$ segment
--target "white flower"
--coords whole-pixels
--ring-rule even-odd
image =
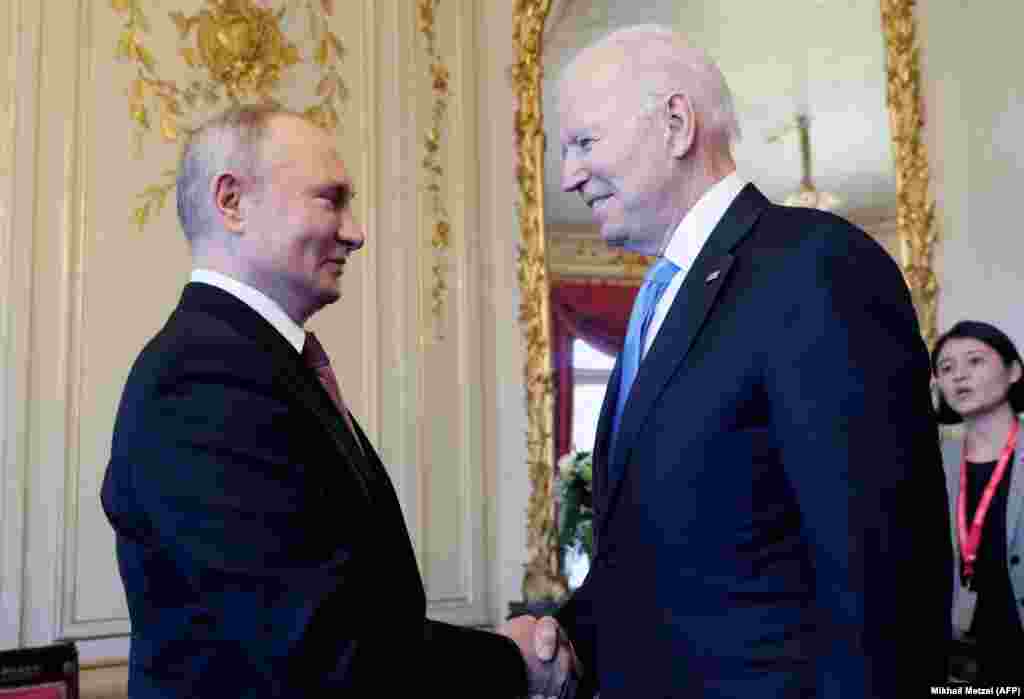
[[[572,476],[576,466],[575,461],[577,454],[576,452],[568,452],[559,459],[557,465],[559,474],[563,478],[569,478]]]

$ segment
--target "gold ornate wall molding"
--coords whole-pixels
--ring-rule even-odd
[[[513,30],[515,62],[510,72],[517,101],[514,123],[519,193],[519,214],[522,238],[518,266],[521,295],[520,320],[526,343],[525,378],[526,385],[528,470],[531,489],[527,517],[527,562],[522,591],[527,600],[558,598],[567,587],[560,574],[554,516],[553,398],[549,317],[549,263],[545,240],[543,202],[543,165],[544,143],[541,90],[543,70],[542,37],[545,20],[551,8],[551,0],[515,0]],[[921,133],[922,119],[919,59],[914,11],[916,0],[880,0],[887,58],[888,101],[896,172],[898,205],[897,228],[903,258],[901,262],[920,320],[922,333],[930,345],[935,336],[937,284],[932,262],[936,240],[933,204],[930,199],[928,161]]]
[[[931,198],[929,164],[923,137],[923,109],[917,25],[914,15],[916,0],[881,0],[882,20],[887,56],[887,95],[897,183],[897,232],[901,246],[901,264],[913,297],[923,335],[930,348],[936,339],[938,285],[933,263],[937,234],[934,218],[934,202]]]
[[[448,295],[448,286],[446,276],[447,254],[451,244],[452,226],[444,198],[443,186],[445,175],[442,159],[442,144],[445,120],[450,94],[450,71],[444,62],[437,44],[436,23],[436,11],[440,0],[418,0],[418,28],[424,39],[426,53],[429,63],[429,75],[433,100],[431,111],[431,121],[424,138],[425,154],[421,164],[426,176],[426,189],[430,198],[431,212],[434,219],[429,244],[434,254],[431,270],[432,275],[431,310],[439,333],[445,302]]]
[[[545,227],[545,242],[549,273],[552,278],[564,279],[595,278],[621,281],[628,285],[639,286],[650,263],[651,258],[619,248],[613,248],[607,245],[600,236],[591,229],[581,230]]]
[[[231,104],[257,102],[287,106],[328,130],[335,130],[340,121],[339,112],[348,98],[348,90],[340,71],[346,48],[330,27],[335,0],[286,0],[276,3],[266,0],[204,0],[191,16],[180,10],[169,11],[165,18],[177,28],[179,45],[176,57],[155,55],[146,42],[153,28],[143,0],[110,0],[111,7],[124,21],[115,52],[116,58],[137,68],[127,94],[131,117],[136,126],[134,145],[136,156],[141,157],[145,138],[156,126],[163,143],[185,144],[188,135],[215,111]],[[162,210],[174,185],[175,167],[163,168],[159,181],[140,191],[132,217],[140,230]],[[281,89],[282,77],[302,63],[315,71],[310,82],[313,92],[303,108],[288,104]],[[306,36],[290,38],[287,28],[289,16],[305,14]],[[179,64],[169,71],[184,78],[173,79],[157,68],[171,62],[175,57]]]
[[[531,490],[527,508],[527,560],[522,593],[526,600],[551,599],[564,595],[568,588],[560,572],[553,502],[553,471],[554,467],[552,367],[550,339],[550,295],[543,222],[543,165],[544,143],[541,96],[542,65],[541,60],[542,34],[552,0],[515,0],[513,27],[514,63],[510,74],[517,101],[514,125],[518,160],[516,174],[519,190],[518,210],[522,237],[518,260],[518,276],[521,293],[519,318],[526,345],[525,380],[527,411],[527,465]]]

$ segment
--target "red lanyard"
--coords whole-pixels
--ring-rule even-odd
[[[974,566],[980,544],[984,522],[988,509],[1005,472],[1010,458],[1015,448],[1019,429],[1019,422],[1014,419],[1010,432],[997,464],[983,492],[975,512],[969,532],[966,523],[967,475],[966,444],[965,440],[960,479],[960,488],[957,506],[957,526],[958,540],[963,566],[963,580],[966,585],[974,574]]]

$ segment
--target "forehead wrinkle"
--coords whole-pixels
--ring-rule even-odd
[[[624,47],[617,44],[591,46],[585,49],[573,59],[564,73],[561,83],[563,87],[567,86],[576,94],[581,91],[615,95],[619,100],[632,98],[639,99],[645,82],[638,73],[638,67],[643,64],[644,56],[627,52]]]
[[[576,82],[578,78],[584,77],[588,78],[588,87],[612,87],[617,85],[616,80],[633,63],[632,58],[618,45],[599,45],[587,48],[580,52],[570,63],[564,75],[563,82],[567,80]]]
[[[277,115],[268,126],[268,135],[263,144],[263,155],[268,163],[283,165],[292,165],[297,161],[301,161],[301,154],[305,154],[311,160],[330,157],[340,159],[336,150],[324,131],[300,116],[290,115]]]
[[[972,355],[980,355],[985,356],[993,354],[998,354],[995,349],[983,342],[972,338],[952,338],[942,349],[939,356],[939,361],[951,359],[961,356],[968,357]],[[954,341],[961,340],[958,346]]]
[[[638,106],[643,102],[642,81],[632,78],[632,61],[619,46],[602,46],[586,49],[569,65],[560,82],[558,108],[562,123],[570,130],[576,132],[585,129],[593,129],[615,112]]]
[[[322,143],[310,140],[295,142],[291,140],[275,142],[273,152],[267,157],[267,169],[279,174],[298,170],[303,171],[314,170],[303,174],[312,174],[315,178],[328,181],[328,183],[350,187],[351,183],[339,154],[334,147],[321,148]]]

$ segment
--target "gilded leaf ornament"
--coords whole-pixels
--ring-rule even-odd
[[[903,251],[901,263],[918,315],[922,333],[929,347],[933,346],[937,333],[937,307],[938,285],[933,266],[933,258],[937,240],[934,205],[929,191],[930,169],[922,132],[924,122],[919,58],[914,11],[916,0],[881,0],[882,14],[887,56],[887,95],[897,179],[897,228]]]
[[[527,560],[522,593],[526,600],[556,599],[567,593],[568,585],[560,570],[556,520],[554,514],[554,459],[553,426],[554,405],[550,335],[550,295],[542,205],[544,140],[541,103],[541,46],[544,24],[551,7],[551,0],[517,0],[514,7],[513,38],[515,54],[511,77],[517,101],[514,124],[518,163],[516,175],[519,186],[518,207],[521,231],[518,265],[518,273],[521,295],[519,318],[526,346],[525,380],[528,424],[527,445],[527,462],[531,491],[527,507]]]
[[[166,15],[177,29],[179,47],[175,57],[180,63],[172,70],[177,76],[184,72],[188,78],[177,80],[161,78],[157,58],[145,43],[152,29],[142,0],[111,0],[111,7],[124,21],[114,55],[118,60],[134,65],[137,73],[126,92],[130,117],[135,125],[134,144],[135,155],[140,158],[146,136],[155,130],[162,142],[183,145],[189,135],[206,118],[229,103],[257,102],[280,104],[282,80],[295,65],[307,63],[318,75],[310,105],[294,109],[325,129],[334,130],[340,122],[339,111],[347,100],[348,91],[340,71],[345,52],[343,44],[328,24],[335,5],[329,0],[286,0],[278,5],[267,0],[204,0],[191,16],[178,9]],[[175,169],[164,169],[158,182],[141,190],[132,217],[140,231],[165,205],[174,188]],[[290,15],[305,14],[308,36],[301,39],[290,38],[284,29]],[[304,59],[300,45],[308,45],[308,59]]]
[[[431,265],[432,288],[430,294],[431,310],[438,336],[441,336],[441,322],[448,291],[446,276],[447,254],[451,244],[452,225],[444,200],[444,173],[442,141],[450,91],[450,73],[439,50],[436,32],[436,11],[440,0],[418,0],[417,27],[424,40],[429,67],[428,77],[430,81],[433,99],[431,111],[431,120],[424,136],[424,156],[422,162],[433,221],[429,242],[433,257]]]

